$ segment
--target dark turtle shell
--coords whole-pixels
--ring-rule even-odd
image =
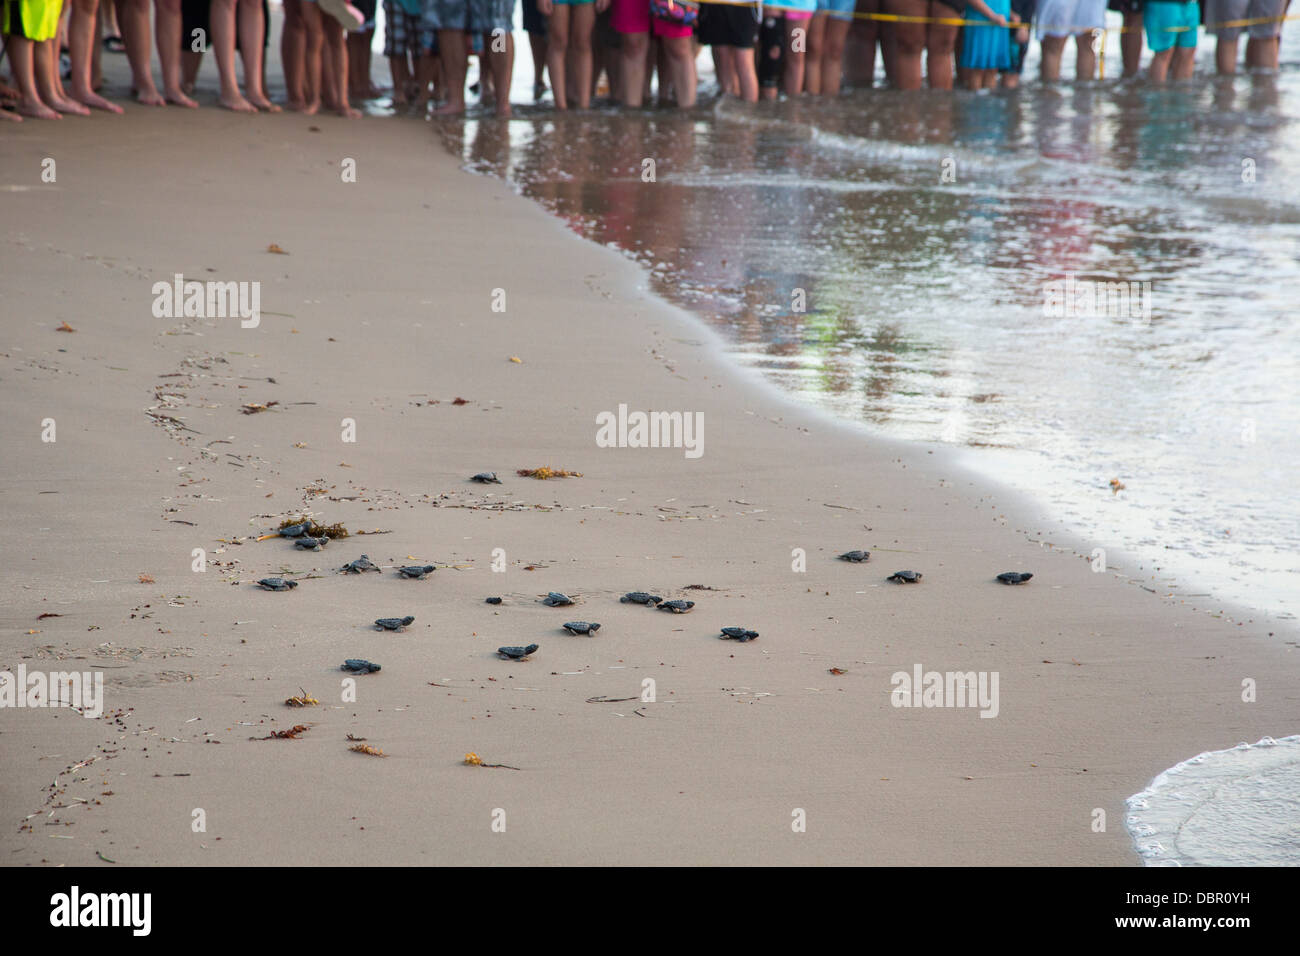
[[[558,592],[549,592],[543,603],[549,606],[564,606],[571,605],[575,602],[568,595]]]
[[[755,639],[759,637],[759,633],[742,627],[732,626],[720,628],[724,639],[734,639],[742,642],[746,642]]]
[[[372,673],[381,670],[381,665],[376,664],[364,659],[346,659],[341,668],[342,670],[354,673]]]
[[[485,599],[485,603],[492,605],[499,605],[503,602],[501,597],[489,597]]]
[[[310,536],[302,536],[297,538],[294,542],[295,547],[305,550],[318,551],[328,543],[328,537],[324,536],[318,538],[314,538]]]
[[[270,577],[259,580],[257,584],[264,589],[275,591],[283,591],[290,590],[298,586],[298,582],[279,577]]]
[[[401,576],[412,579],[423,579],[427,574],[436,570],[435,566],[430,565],[426,566],[407,566],[397,568],[398,572]]]
[[[340,571],[344,573],[351,573],[356,574],[368,571],[381,571],[378,567],[371,562],[367,555],[363,554],[361,557],[343,566]]]
[[[685,613],[691,610],[695,606],[695,602],[684,600],[670,600],[658,604],[657,608],[662,611],[669,611],[675,613]]]
[[[626,593],[620,600],[623,603],[636,603],[644,605],[658,605],[663,599],[659,596],[644,592],[638,592]]]
[[[416,619],[412,616],[408,616],[401,618],[386,618],[374,620],[375,625],[380,629],[394,631],[398,631],[411,624]]]
[[[502,483],[498,478],[496,472],[484,472],[473,475],[470,480],[479,483]]]
[[[568,622],[562,625],[564,629],[575,635],[590,634],[594,635],[602,626],[598,623],[579,622]]]
[[[838,556],[840,560],[856,563],[860,563],[865,562],[869,559],[870,553],[864,550],[851,550]]]
[[[539,649],[539,645],[533,644],[526,647],[516,646],[506,646],[498,648],[498,653],[504,658],[516,660],[522,660],[534,653]]]
[[[923,575],[919,572],[907,570],[898,571],[888,577],[887,580],[895,581],[899,583],[916,583],[920,581]]]
[[[1034,575],[1029,572],[1004,572],[997,575],[997,580],[1004,584],[1011,585],[1016,585],[1028,582]]]
[[[304,521],[296,524],[283,527],[278,530],[278,534],[282,537],[291,538],[295,538],[306,534],[311,526],[311,521]]]

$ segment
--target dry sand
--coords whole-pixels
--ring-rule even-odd
[[[0,668],[104,670],[105,717],[49,709],[0,711],[0,861],[25,864],[237,864],[596,863],[1135,864],[1122,803],[1158,772],[1198,752],[1292,732],[1300,669],[1290,637],[1175,605],[1038,538],[1009,494],[973,481],[927,449],[893,443],[795,407],[726,363],[708,330],[644,294],[636,266],[580,240],[497,181],[461,173],[425,123],[129,109],[125,117],[11,125],[0,131],[3,200],[0,507],[6,539],[0,576]],[[255,330],[232,319],[154,319],[152,284],[181,272],[188,278],[261,281],[263,318]],[[619,407],[704,413],[704,456],[689,461],[680,449],[597,448],[595,417]],[[1000,673],[1000,713],[891,707],[891,674],[923,668]],[[359,532],[317,554],[251,538],[304,509]],[[363,552],[383,565],[445,564],[422,582],[330,573]],[[631,588],[698,602],[684,617],[617,602]],[[358,701],[340,702],[345,657],[377,660],[383,672],[357,679]],[[307,577],[292,593],[264,593],[251,582],[286,569]],[[517,467],[566,466],[584,477],[542,482],[513,476]],[[415,614],[407,633],[376,633],[374,617]],[[498,660],[499,644],[541,644],[528,662]],[[1006,589],[991,579],[1008,568],[1034,571],[1031,585]],[[578,608],[544,608],[538,599],[552,588],[579,596]],[[568,636],[559,625],[574,618],[603,624],[596,638]],[[762,632],[748,645],[716,639],[732,623]],[[639,695],[645,677],[656,681],[656,703],[586,701]],[[299,740],[249,740],[298,723],[312,724]],[[387,759],[349,753],[347,734],[368,739]],[[302,687],[323,703],[302,711],[281,704]],[[916,587],[884,582],[899,567],[925,572]],[[850,547],[874,550],[866,566],[833,560]],[[466,751],[519,770],[464,766]],[[1241,703],[1242,679],[1259,681],[1259,703]],[[57,159],[57,184],[40,183],[42,158]],[[502,473],[501,487],[468,483],[482,469]],[[148,409],[182,420],[187,432],[155,423]],[[357,183],[340,182],[342,159],[356,159]],[[57,442],[40,441],[42,419],[57,420]],[[793,548],[807,550],[807,572],[791,571]],[[192,572],[192,549],[206,549],[208,571]],[[341,442],[342,419],[356,420],[356,443]],[[244,416],[240,404],[272,401],[275,409]],[[505,289],[507,311],[491,311],[493,289]],[[792,832],[794,809],[806,810],[807,832]],[[495,548],[505,549],[506,573],[490,570]],[[1093,832],[1093,808],[1106,810],[1106,832]]]

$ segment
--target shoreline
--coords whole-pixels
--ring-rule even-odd
[[[58,129],[13,129],[5,184],[61,155],[58,191],[15,191],[5,259],[19,277],[6,356],[5,511],[35,559],[6,569],[5,665],[42,646],[111,664],[106,722],[31,710],[3,713],[1,805],[14,822],[37,810],[55,773],[93,754],[111,775],[67,778],[60,799],[99,798],[94,810],[63,810],[73,841],[7,830],[12,864],[93,863],[95,850],[127,863],[667,862],[1137,864],[1123,824],[1124,802],[1166,769],[1200,752],[1293,732],[1283,688],[1295,685],[1295,656],[1256,625],[1237,628],[1133,591],[1024,541],[1010,492],[979,485],[941,456],[807,409],[700,343],[702,322],[638,291],[643,271],[614,249],[580,250],[565,225],[497,180],[466,176],[422,126],[333,124],[280,116],[253,123],[207,110],[163,130],[139,109]],[[147,316],[151,282],[212,267],[214,278],[263,281],[263,325],[246,333],[221,322],[160,323]],[[914,667],[1001,672],[1001,717],[889,706],[889,674]],[[692,463],[677,449],[596,449],[596,414],[628,407],[703,411],[706,454]],[[265,531],[306,504],[326,519],[391,535],[343,540],[304,560],[275,541],[228,546],[218,560],[242,563],[195,581],[189,550]],[[283,564],[325,572],[364,551],[381,562],[472,563],[477,571],[438,570],[427,583],[323,577],[281,596],[248,585]],[[325,701],[343,656],[381,660],[357,704],[294,712],[278,703],[301,687]],[[689,582],[721,587],[680,618],[617,604],[617,593],[646,586],[682,598]],[[148,420],[152,388],[173,382],[200,396],[170,411],[203,433],[187,447]],[[565,614],[535,604],[551,588],[583,596],[573,616],[606,624],[594,640],[555,633]],[[648,720],[587,697],[628,697],[648,674],[661,686]],[[503,471],[505,506],[492,509],[465,477],[483,469]],[[364,622],[399,611],[418,615],[409,636],[375,638]],[[580,470],[585,478],[534,483],[504,473],[544,464]],[[493,660],[492,647],[540,642],[538,658],[518,665]],[[345,732],[368,737],[391,756],[372,762],[344,750]],[[1255,705],[1231,708],[1243,674],[1273,686]],[[317,725],[299,741],[244,741],[307,718]],[[719,624],[754,626],[763,637],[746,646],[713,640]],[[61,434],[54,449],[36,444],[32,425],[55,410]],[[1028,588],[1000,588],[992,574],[1024,565],[1038,576]],[[884,584],[895,564],[927,572],[918,587]],[[286,410],[243,417],[235,405],[275,398]],[[358,159],[358,184],[338,186],[337,157]],[[462,767],[468,750],[524,773]],[[875,551],[865,568],[832,561],[851,546]],[[376,250],[368,293],[352,246]],[[341,418],[356,417],[361,441],[336,447]],[[487,826],[495,807],[511,813],[510,840]],[[496,545],[505,546],[510,571],[484,574]],[[188,815],[206,809],[211,838],[195,837]],[[791,808],[808,808],[808,833],[790,833]],[[245,178],[205,142],[237,150]],[[791,548],[806,548],[808,572],[791,573]],[[488,310],[496,287],[507,289],[507,313]],[[1107,832],[1090,831],[1092,808],[1107,810]],[[64,617],[36,624],[42,597]],[[508,597],[499,615],[481,605],[489,592]]]

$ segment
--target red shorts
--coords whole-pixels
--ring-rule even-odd
[[[611,24],[618,33],[646,33],[652,30],[655,36],[672,38],[690,36],[693,31],[691,26],[681,26],[651,16],[649,0],[611,0]]]

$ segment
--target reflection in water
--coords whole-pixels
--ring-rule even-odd
[[[1300,501],[1290,490],[1300,459],[1300,331],[1292,317],[1300,283],[1300,156],[1293,117],[1299,115],[1300,75],[1286,66],[1279,77],[1242,77],[1162,90],[1131,83],[1024,89],[1010,96],[860,91],[834,100],[703,106],[692,113],[595,111],[563,114],[523,107],[513,122],[471,121],[437,126],[447,145],[472,168],[503,177],[590,239],[622,249],[647,267],[654,292],[695,312],[726,335],[739,361],[756,366],[799,397],[900,436],[973,448],[970,463],[1027,488],[1090,543],[1141,557],[1128,571],[1286,615],[1299,591]],[[1150,282],[1152,315],[1045,315],[1044,283],[1072,275],[1079,280]],[[1116,497],[1107,486],[1120,476],[1128,489]]]

